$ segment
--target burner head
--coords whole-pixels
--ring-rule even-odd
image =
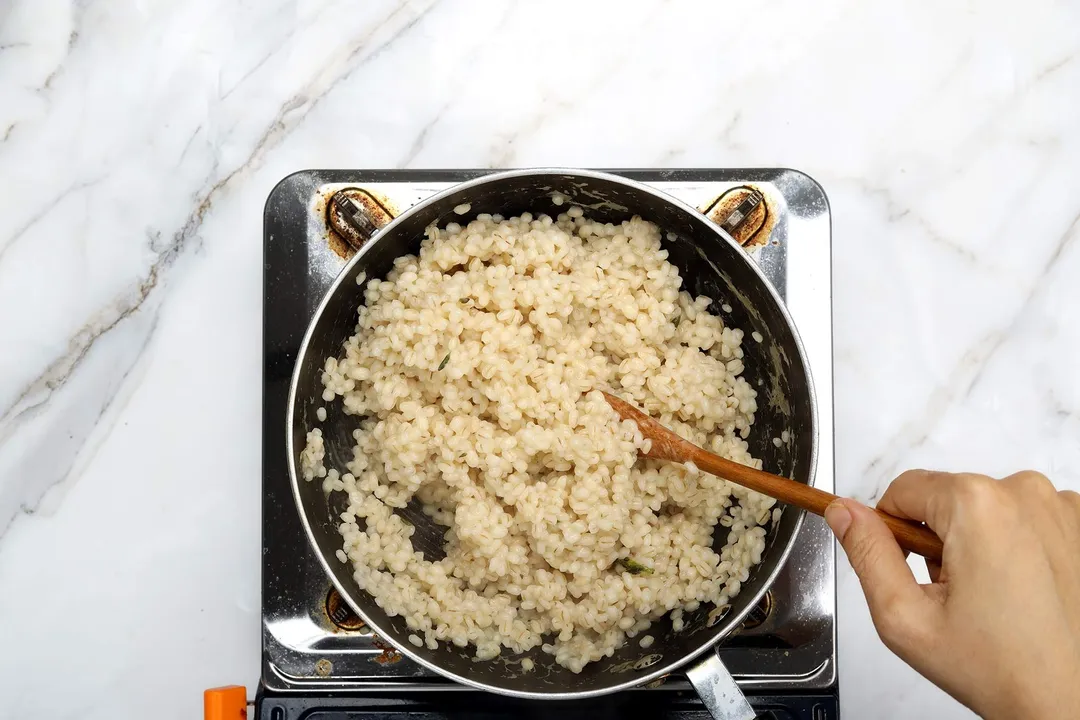
[[[743,631],[755,628],[763,624],[773,612],[774,602],[773,591],[769,590],[754,607],[746,617],[741,626],[740,631]]]
[[[344,600],[336,588],[331,587],[325,598],[325,612],[330,621],[337,627],[345,631],[354,632],[360,632],[366,630],[367,626]]]
[[[327,224],[336,238],[343,241],[347,247],[332,243],[336,253],[344,257],[349,257],[364,246],[373,236],[379,230],[390,222],[395,217],[387,202],[382,201],[367,191],[359,188],[345,188],[335,192],[327,201]]]
[[[727,190],[715,200],[705,213],[712,220],[718,224],[726,231],[743,247],[764,244],[769,240],[772,228],[768,201],[762,191],[750,186],[739,186]]]

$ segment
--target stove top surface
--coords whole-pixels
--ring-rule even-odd
[[[445,679],[399,655],[364,626],[332,587],[307,541],[295,506],[288,477],[284,418],[291,374],[303,335],[319,301],[352,252],[348,241],[356,242],[420,200],[448,186],[489,171],[414,171],[312,170],[289,175],[269,194],[264,219],[264,314],[262,664],[260,698],[279,700],[258,703],[257,716],[285,720],[303,708],[321,708],[326,717],[352,717],[343,708],[363,704],[368,714],[443,711],[455,705],[451,699],[433,703],[435,697],[479,694]],[[817,391],[821,432],[815,486],[832,491],[834,484],[832,396],[831,237],[829,206],[823,190],[805,174],[789,170],[615,171],[671,194],[724,225],[756,261],[784,299],[802,337]],[[717,651],[757,708],[788,707],[779,717],[834,718],[836,685],[835,560],[831,534],[820,518],[807,517],[788,561],[769,593],[736,634],[725,639]],[[632,693],[662,704],[667,715],[691,717],[702,708],[684,676],[674,676]],[[342,188],[352,210],[361,213],[361,223],[341,224],[341,204],[328,202]],[[500,706],[521,703],[485,695],[485,703]],[[604,714],[610,702],[592,708],[591,715]],[[793,705],[805,699],[806,716]],[[776,697],[787,698],[787,706],[776,705]],[[342,233],[329,231],[328,221]]]

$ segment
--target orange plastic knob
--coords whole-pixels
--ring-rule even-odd
[[[208,689],[204,691],[204,720],[247,720],[247,700],[246,687],[234,685]]]

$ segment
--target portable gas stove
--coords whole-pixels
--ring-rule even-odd
[[[674,674],[648,687],[575,703],[525,701],[484,693],[453,683],[404,658],[367,629],[331,585],[309,545],[297,514],[288,477],[284,421],[290,378],[301,341],[320,299],[356,248],[402,210],[450,185],[488,172],[475,170],[421,171],[301,171],[282,180],[269,195],[264,216],[264,311],[262,666],[254,717],[264,720],[418,717],[426,718],[523,716],[708,718],[708,714],[685,678]],[[831,241],[830,213],[824,190],[806,175],[790,170],[721,170],[615,171],[654,186],[700,209],[740,242],[783,297],[801,335],[817,389],[821,432],[815,486],[832,491],[834,484],[832,399]],[[770,592],[737,632],[725,640],[717,651],[762,718],[822,720],[838,717],[834,552],[831,533],[819,517],[806,518],[789,559]]]

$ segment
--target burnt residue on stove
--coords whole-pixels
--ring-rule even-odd
[[[349,187],[330,192],[322,198],[328,231],[327,236],[329,245],[334,252],[343,258],[348,259],[360,249],[383,227],[393,220],[397,212],[388,199],[364,189],[356,187]]]
[[[377,635],[373,634],[372,639],[372,644],[381,651],[380,654],[372,658],[373,662],[383,666],[393,665],[401,661],[403,658],[402,654],[395,648]]]
[[[742,246],[746,248],[764,244],[769,241],[776,219],[776,214],[770,210],[768,196],[753,186],[745,185],[731,188],[714,200],[703,212],[710,219],[723,227]]]

